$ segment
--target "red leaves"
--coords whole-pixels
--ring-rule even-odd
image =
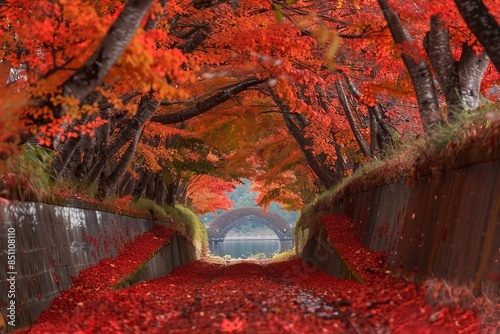
[[[361,93],[363,94],[359,99],[360,103],[365,104],[365,105],[370,107],[374,107],[376,103],[375,92],[373,86],[370,84],[363,84],[361,87]]]
[[[131,332],[154,333],[162,332],[201,333],[375,333],[478,333],[480,318],[474,312],[450,307],[431,307],[424,300],[425,290],[417,285],[393,278],[382,273],[373,273],[371,283],[363,284],[326,275],[298,259],[275,263],[257,263],[245,262],[233,264],[210,263],[199,261],[178,268],[168,276],[139,284],[129,288],[113,292],[107,289],[89,294],[90,286],[80,285],[72,289],[72,294],[56,300],[62,312],[51,318],[47,318],[32,329],[32,333],[61,332],[91,333],[96,332]],[[338,241],[347,238],[341,247],[354,243],[351,252],[365,254],[368,260],[380,261],[368,251],[359,247],[359,242],[355,241],[349,221],[346,217],[332,216],[326,218],[328,224],[344,231],[337,235],[332,228],[329,235]],[[115,268],[111,265],[107,268],[101,267],[101,272],[95,271],[92,280],[100,280],[106,277],[106,272]],[[152,242],[166,230],[157,230],[141,241],[146,244]],[[352,257],[359,265],[363,265],[362,256]],[[343,249],[337,244],[338,251],[344,255],[347,249]],[[73,307],[78,304],[70,316],[66,312]],[[126,260],[115,265],[126,265]],[[365,272],[366,267],[359,270]]]
[[[224,318],[220,326],[223,333],[241,333],[245,329],[247,325],[246,322],[245,322],[238,317],[233,320],[225,319]]]
[[[415,285],[393,278],[385,282],[380,281],[362,285],[358,283],[329,276],[309,266],[300,259],[264,265],[246,262],[229,265],[198,261],[179,268],[168,276],[117,291],[90,292],[86,286],[73,293],[80,298],[80,302],[69,318],[65,313],[53,318],[51,322],[41,323],[33,328],[32,333],[59,331],[92,333],[96,331],[156,333],[160,332],[221,333],[316,333],[322,332],[341,333],[367,333],[371,332],[394,333],[458,333],[463,329],[467,329],[464,333],[478,332],[480,318],[470,311],[445,307],[430,307],[424,300],[424,290]],[[65,307],[71,308],[74,300],[65,299]]]
[[[174,232],[170,229],[156,225],[153,229],[134,239],[134,241],[128,242],[115,258],[108,258],[101,261],[96,265],[80,272],[79,276],[73,280],[71,289],[64,291],[57,297],[53,301],[50,309],[43,312],[37,323],[58,323],[62,314],[69,318],[73,313],[73,309],[90,299],[100,300],[102,294],[112,291],[113,287],[121,279],[134,272],[142,264],[146,261],[161,247],[169,241]],[[97,240],[91,236],[87,236],[92,247],[100,252]],[[116,241],[121,236],[112,236],[114,237],[106,242]]]

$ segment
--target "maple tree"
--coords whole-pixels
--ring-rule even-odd
[[[13,155],[20,143],[33,140],[54,149],[53,176],[80,179],[87,187],[97,182],[99,198],[109,195],[147,197],[162,203],[180,202],[191,205],[201,212],[229,207],[223,193],[242,177],[250,178],[261,193],[258,201],[265,206],[275,200],[294,210],[309,200],[318,189],[332,187],[361,163],[375,157],[380,158],[402,132],[432,133],[435,124],[454,120],[456,113],[479,106],[481,96],[498,82],[498,73],[489,63],[488,56],[498,69],[495,39],[482,36],[471,15],[482,15],[495,33],[495,0],[484,2],[488,6],[471,12],[473,0],[456,6],[451,0],[429,1],[376,0],[363,2],[326,1],[322,2],[255,0],[220,2],[199,0],[149,1],[52,1],[8,0],[1,3],[0,9],[3,50],[0,71],[8,80],[2,88],[3,101],[1,158]]]
[[[437,123],[447,119],[454,120],[459,112],[476,108],[479,104],[480,88],[481,81],[489,63],[489,58],[477,43],[474,37],[466,28],[465,23],[461,21],[457,11],[450,11],[445,16],[442,12],[442,7],[447,5],[446,1],[438,2],[432,4],[424,1],[410,6],[420,5],[419,16],[404,7],[410,5],[394,2],[393,7],[397,5],[411,15],[413,35],[402,23],[400,19],[386,1],[380,0],[379,5],[383,11],[395,42],[399,45],[404,62],[411,76],[418,100],[421,117],[427,133],[431,132],[431,128]],[[439,87],[446,102],[447,111],[443,111],[439,101],[438,90],[433,80],[438,81]]]

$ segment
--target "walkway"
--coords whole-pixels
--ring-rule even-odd
[[[97,292],[82,302],[78,302],[71,312],[71,293],[64,299],[68,306],[64,312],[43,317],[43,322],[36,325],[30,333],[250,333],[426,333],[478,333],[481,320],[479,316],[470,311],[438,304],[431,306],[425,301],[426,289],[392,277],[379,268],[370,268],[380,275],[377,285],[361,284],[328,276],[308,266],[301,260],[271,263],[267,262],[253,263],[244,261],[233,264],[199,261],[180,267],[168,276],[117,291]]]

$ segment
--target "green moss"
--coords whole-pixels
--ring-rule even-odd
[[[181,205],[177,205],[174,207],[166,207],[167,214],[174,219],[174,221],[176,224],[175,229],[180,231],[190,241],[194,244],[196,248],[200,253],[201,256],[205,256],[208,252],[208,236],[205,227],[196,214],[195,214],[189,209]]]
[[[161,224],[172,228],[186,237],[196,248],[199,253],[203,256],[207,254],[208,250],[208,238],[206,230],[203,224],[196,215],[189,209],[181,205],[171,206],[161,206],[151,200],[142,198],[133,202],[129,205],[136,210],[142,211],[150,213],[154,221]]]
[[[275,261],[285,261],[290,259],[294,257],[296,254],[294,249],[290,249],[282,252],[277,252],[272,254],[272,260]]]
[[[129,204],[130,208],[135,210],[149,213],[154,221],[161,222],[168,224],[172,224],[175,217],[167,213],[167,209],[164,207],[158,204],[153,200],[144,198],[141,198],[137,200],[132,200]],[[114,203],[111,200],[110,203]]]

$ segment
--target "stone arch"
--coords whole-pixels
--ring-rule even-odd
[[[226,236],[228,232],[238,224],[244,221],[250,220],[259,222],[270,228],[278,237],[281,243],[288,243],[293,242],[293,232],[289,223],[278,214],[270,212],[264,213],[263,209],[259,207],[245,207],[228,211],[215,218],[209,225],[207,229],[208,238],[211,243],[215,243],[222,242]]]

